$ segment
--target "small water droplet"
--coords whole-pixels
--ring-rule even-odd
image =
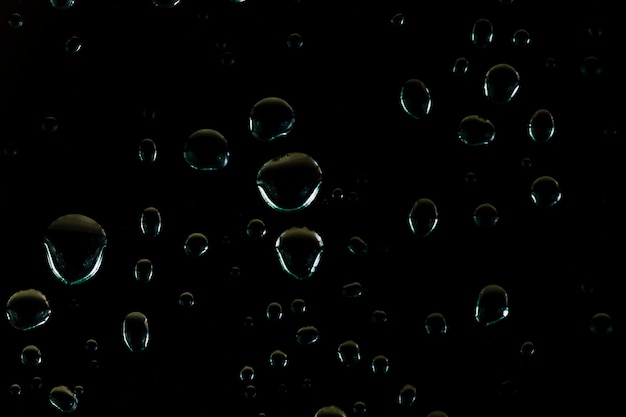
[[[531,341],[526,341],[524,342],[523,342],[520,348],[520,352],[521,356],[526,358],[533,357],[535,354],[535,346],[533,342]]]
[[[256,218],[249,221],[246,227],[246,232],[247,236],[253,239],[260,239],[266,236],[267,232],[266,226],[263,220]]]
[[[562,199],[562,196],[560,186],[554,178],[550,176],[541,176],[534,180],[531,186],[531,191],[530,196],[533,204],[538,207],[546,208],[554,206]]]
[[[65,51],[69,54],[77,54],[83,47],[83,43],[81,39],[77,36],[70,36],[72,37],[68,38],[65,44]]]
[[[546,143],[554,136],[555,130],[555,122],[552,113],[546,109],[539,109],[532,115],[528,124],[528,134],[532,140],[538,143]]]
[[[545,64],[547,69],[550,70],[554,70],[556,67],[557,69],[557,61],[555,58],[551,57],[549,57],[548,59],[547,57]]]
[[[365,402],[361,401],[356,401],[353,406],[353,413],[358,416],[364,416],[367,412],[367,406]]]
[[[139,352],[143,351],[148,347],[150,336],[148,321],[147,317],[142,312],[132,312],[127,314],[122,323],[122,334],[124,343],[130,352]]]
[[[292,276],[300,280],[310,278],[313,274],[318,266],[323,252],[324,245],[321,236],[315,232],[305,227],[293,227],[286,230],[280,235],[276,241],[275,246],[279,261],[283,270]]]
[[[235,62],[235,55],[230,51],[226,51],[222,53],[221,60],[220,60],[222,65],[226,67],[228,67],[232,66]]]
[[[291,308],[291,312],[295,315],[303,315],[307,310],[307,306],[305,300],[304,300],[300,298],[297,298],[292,301],[290,306]]]
[[[274,301],[274,302],[269,303],[267,307],[266,308],[265,316],[268,320],[273,321],[278,321],[282,319],[283,317],[283,312],[282,305],[279,303]]]
[[[9,322],[14,328],[24,331],[40,327],[48,321],[52,313],[49,303],[45,295],[38,290],[34,289],[28,289],[15,292],[9,299],[6,306],[6,316]]]
[[[475,21],[472,28],[471,35],[471,40],[474,45],[479,48],[485,48],[490,45],[493,41],[494,33],[494,29],[492,24],[490,20],[482,18]]]
[[[50,0],[50,2],[51,6],[58,10],[66,10],[74,6],[75,4],[75,0]]]
[[[348,367],[352,367],[358,364],[361,360],[361,351],[359,345],[353,340],[348,340],[339,344],[337,351],[339,362]]]
[[[81,385],[76,385],[73,390],[73,391],[77,396],[81,396],[83,395],[85,390],[83,386]]]
[[[243,327],[249,329],[249,328],[253,328],[255,324],[254,318],[250,316],[248,316],[243,319]]]
[[[488,326],[501,321],[509,316],[508,295],[506,292],[501,286],[495,284],[491,284],[482,288],[478,296],[475,309],[475,318],[477,322],[483,325]]]
[[[185,291],[180,294],[178,300],[178,304],[182,307],[187,308],[191,307],[195,305],[195,296],[190,292],[189,291]]]
[[[20,355],[20,359],[22,364],[29,367],[33,367],[41,364],[42,360],[42,354],[40,350],[37,346],[33,345],[26,345],[22,350]]]
[[[193,169],[204,171],[213,171],[223,169],[228,163],[230,154],[228,144],[224,136],[218,131],[211,129],[200,129],[192,133],[187,140],[185,144],[183,153],[185,162]]]
[[[86,341],[84,346],[86,351],[93,353],[97,351],[99,347],[98,343],[95,339],[91,338],[87,340]]]
[[[203,233],[195,232],[188,235],[183,246],[186,255],[193,258],[197,258],[202,256],[207,253],[209,249],[209,244],[208,239]]]
[[[435,203],[431,199],[425,198],[420,198],[414,203],[409,212],[408,219],[409,228],[414,235],[421,237],[425,237],[431,234],[435,229],[439,221],[438,209]]]
[[[469,63],[467,59],[464,57],[460,57],[455,60],[455,61],[452,68],[452,71],[454,75],[459,76],[465,75],[468,71],[469,67]]]
[[[148,138],[144,138],[139,145],[138,153],[139,161],[146,164],[150,164],[155,162],[157,158],[158,154],[156,143],[152,139]]]
[[[263,200],[269,207],[281,212],[289,212],[301,210],[311,205],[317,196],[322,185],[322,170],[316,161],[308,155],[300,152],[292,152],[273,158],[264,164],[258,171],[256,181],[258,190]]]
[[[338,201],[343,199],[344,197],[344,192],[342,188],[338,187],[337,187],[333,189],[331,193],[331,198],[334,200]]]
[[[386,323],[388,319],[387,314],[384,310],[374,310],[371,316],[372,322],[377,325],[385,324]]]
[[[394,27],[399,28],[403,27],[405,25],[406,21],[405,15],[402,13],[397,13],[390,18],[390,22]]]
[[[464,177],[465,181],[465,183],[470,184],[475,184],[477,181],[477,177],[476,173],[472,172],[467,172]]]
[[[296,338],[297,342],[301,345],[311,345],[316,343],[319,339],[319,332],[316,326],[303,326],[298,329],[296,333]]]
[[[413,405],[417,397],[417,390],[415,386],[411,384],[405,384],[400,390],[397,399],[398,404],[403,407],[409,407]]]
[[[368,246],[366,242],[362,238],[358,236],[352,236],[348,241],[348,249],[350,253],[356,256],[365,256],[368,252]]]
[[[63,385],[59,385],[52,388],[49,394],[48,400],[50,405],[58,411],[66,413],[73,412],[77,409],[78,405],[78,398],[74,392],[68,387]]]
[[[484,146],[493,142],[495,138],[496,132],[495,127],[491,121],[476,115],[470,115],[463,118],[459,124],[458,135],[459,140],[464,144],[470,146]]]
[[[249,130],[256,139],[263,142],[270,142],[286,136],[292,131],[295,121],[295,116],[293,108],[282,98],[274,97],[266,97],[254,104],[249,116]]]
[[[229,271],[230,276],[234,278],[238,278],[241,274],[241,270],[239,267],[235,266],[234,266],[230,268],[230,273]]]
[[[494,227],[498,224],[499,220],[499,215],[498,211],[495,206],[489,203],[483,203],[478,205],[475,209],[473,213],[473,218],[474,222],[479,228],[484,229],[490,229]]]
[[[484,79],[483,89],[484,95],[490,102],[497,104],[504,104],[510,102],[519,90],[520,84],[520,77],[517,71],[510,65],[505,63],[501,63],[491,67],[487,72]]]
[[[8,23],[11,28],[16,29],[20,28],[22,27],[24,22],[23,19],[22,15],[19,13],[12,13],[8,20]]]
[[[531,168],[533,164],[532,159],[528,157],[523,157],[520,163],[522,167],[522,168],[527,169]]]
[[[604,312],[600,312],[593,315],[590,322],[590,330],[593,335],[598,336],[607,336],[613,333],[613,322],[612,317],[608,314]]]
[[[40,390],[43,386],[43,381],[41,377],[36,376],[32,378],[30,384],[31,389],[35,391]]]
[[[145,284],[152,280],[154,270],[152,261],[148,259],[144,258],[143,259],[139,259],[136,263],[134,267],[134,276],[137,282]]]
[[[251,382],[255,379],[256,375],[254,368],[252,366],[246,365],[247,366],[243,366],[239,373],[239,377],[240,381],[247,383]]]
[[[361,297],[363,293],[363,289],[361,283],[356,281],[344,285],[342,288],[342,294],[344,297],[353,298],[357,298]]]
[[[514,46],[519,47],[525,47],[529,46],[531,42],[531,38],[530,34],[527,30],[523,29],[519,29],[514,32],[512,39],[512,42]]]
[[[288,364],[288,358],[286,353],[281,350],[275,350],[270,354],[269,363],[272,368],[279,369],[286,368]]]
[[[9,390],[9,395],[14,398],[20,397],[22,394],[22,387],[18,383],[14,383],[10,385]]]
[[[328,405],[330,406],[325,406],[318,409],[315,413],[314,417],[347,417],[346,413],[340,408],[334,405]]]
[[[287,46],[291,49],[300,49],[303,45],[303,41],[302,36],[298,33],[293,33],[288,36],[287,41]]]
[[[405,113],[415,119],[423,119],[431,113],[432,103],[431,94],[429,89],[424,82],[418,79],[408,79],[401,88],[400,97],[400,103]]]
[[[371,369],[373,373],[378,375],[387,374],[389,370],[389,359],[384,355],[376,355],[372,360],[371,365]]]
[[[144,236],[149,238],[153,238],[157,236],[161,233],[162,225],[162,220],[161,215],[158,209],[154,207],[147,207],[142,213],[140,219],[140,227],[141,231]]]
[[[583,59],[583,61],[580,66],[580,70],[583,76],[589,79],[595,79],[602,75],[603,67],[600,59],[596,56],[588,56]]]
[[[43,131],[47,133],[53,133],[57,131],[59,127],[59,126],[58,122],[56,118],[52,116],[48,116],[43,119],[42,124],[41,126]]]
[[[448,330],[447,323],[444,315],[438,312],[433,312],[426,317],[425,321],[425,325],[426,333],[430,336],[436,337],[446,335]]]
[[[181,2],[183,0],[152,0],[152,3],[155,7],[160,8],[165,8],[169,9],[178,6]]]

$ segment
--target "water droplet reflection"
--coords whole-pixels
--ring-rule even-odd
[[[359,345],[353,340],[348,340],[339,344],[337,351],[339,362],[348,367],[352,367],[358,364],[361,360],[361,351]]]
[[[403,84],[400,94],[400,101],[402,108],[406,114],[416,119],[423,119],[430,114],[432,103],[430,90],[424,83],[424,82],[418,79],[409,79]]]
[[[472,28],[471,33],[471,40],[474,45],[479,48],[485,48],[490,45],[493,41],[494,32],[493,31],[493,26],[490,20],[482,18],[475,21]]]

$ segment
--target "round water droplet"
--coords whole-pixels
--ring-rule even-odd
[[[496,134],[495,127],[491,121],[476,115],[470,115],[463,118],[459,124],[458,135],[459,140],[464,144],[470,146],[484,146],[493,142]]]
[[[195,304],[195,297],[191,292],[185,291],[180,294],[178,300],[178,304],[182,307],[188,308],[194,306]]]
[[[56,118],[52,116],[48,116],[43,119],[42,124],[41,126],[43,131],[47,133],[53,133],[57,131],[59,126]]]
[[[409,407],[413,405],[417,397],[417,390],[415,386],[411,384],[405,384],[400,390],[397,399],[398,404],[403,407]]]
[[[294,110],[284,99],[276,97],[266,97],[255,103],[249,116],[249,130],[255,138],[263,142],[269,142],[288,135],[292,131],[295,120]]]
[[[303,41],[302,36],[298,33],[293,33],[288,36],[287,41],[287,46],[291,49],[298,49],[302,47],[303,45]]]
[[[372,322],[377,325],[380,325],[386,323],[388,319],[387,314],[384,310],[374,310],[371,316]]]
[[[596,56],[588,56],[583,59],[580,68],[581,72],[584,77],[591,79],[597,78],[601,75],[603,71],[603,67],[600,59]]]
[[[530,196],[533,204],[538,207],[546,208],[554,206],[561,200],[562,196],[560,186],[554,178],[550,176],[542,176],[534,180],[531,186],[531,191]]]
[[[485,75],[483,86],[483,91],[486,98],[493,103],[498,104],[502,104],[510,102],[517,93],[520,86],[520,77],[517,71],[511,65],[504,63],[500,63],[490,68]]]
[[[276,302],[270,302],[266,308],[265,317],[269,320],[274,321],[278,321],[282,319],[283,317],[283,311],[282,306],[280,303]]]
[[[74,285],[82,283],[92,278],[99,270],[103,260],[104,250],[107,244],[107,239],[104,230],[95,220],[80,214],[69,214],[56,219],[47,227],[44,237],[44,244],[48,265],[55,277],[65,284]]]
[[[202,256],[209,251],[209,245],[208,238],[202,233],[196,232],[188,235],[183,246],[186,255],[193,258],[197,258]]]
[[[57,410],[61,412],[67,413],[72,412],[76,410],[78,406],[78,398],[76,394],[68,387],[63,385],[59,385],[52,388],[49,394],[48,400],[50,405]]]
[[[352,283],[345,284],[342,288],[342,295],[345,297],[352,298],[356,298],[361,297],[363,293],[363,289],[361,283],[359,282],[350,282]]]
[[[415,119],[423,119],[430,114],[432,103],[430,90],[420,79],[408,79],[401,88],[400,97],[400,103],[404,112]]]
[[[590,330],[593,335],[598,336],[607,336],[613,333],[613,322],[612,318],[609,314],[602,312],[593,315],[590,322]]]
[[[532,115],[528,125],[528,136],[534,141],[538,143],[546,143],[554,136],[555,130],[555,122],[552,113],[546,109],[539,109]]]
[[[394,15],[393,15],[390,21],[392,25],[393,26],[397,28],[403,27],[405,25],[406,19],[404,14],[402,13],[398,13]]]
[[[162,220],[161,215],[158,209],[154,207],[147,207],[142,213],[140,219],[140,228],[143,235],[149,238],[153,238],[157,236],[161,233],[162,225]]]
[[[9,395],[14,398],[19,397],[22,395],[22,389],[21,385],[17,384],[18,383],[14,383],[9,386]]]
[[[228,67],[232,66],[235,62],[235,58],[234,54],[230,51],[224,51],[222,55],[220,60],[222,65],[226,67]]]
[[[331,193],[331,198],[338,201],[343,199],[344,197],[344,192],[342,188],[338,187],[337,187],[333,189]]]
[[[477,322],[483,325],[488,326],[501,321],[509,316],[508,295],[506,292],[501,286],[495,284],[491,284],[482,288],[478,296],[475,309],[475,318]]]
[[[144,313],[138,312],[132,312],[127,314],[122,323],[122,334],[124,343],[130,352],[140,352],[145,350],[148,346],[150,335],[148,320]]]
[[[134,267],[134,276],[137,282],[143,283],[143,284],[147,283],[151,281],[153,276],[153,264],[151,260],[143,258],[138,260]]]
[[[362,238],[358,236],[354,236],[349,239],[348,244],[348,249],[350,253],[356,256],[365,256],[368,252],[368,246],[366,242]]]
[[[155,7],[160,8],[172,8],[178,6],[181,2],[183,0],[152,0],[152,3]]]
[[[315,232],[305,227],[293,227],[284,231],[276,240],[275,247],[281,267],[286,272],[292,276],[300,280],[310,278],[313,274],[318,266],[323,252],[324,245],[321,236]]]
[[[519,47],[525,47],[529,46],[531,42],[531,38],[530,34],[527,30],[523,29],[519,29],[514,32],[512,39],[512,42],[514,46]]]
[[[288,364],[288,358],[286,354],[286,353],[281,350],[275,350],[270,354],[269,363],[271,367],[276,369],[281,368],[286,368]]]
[[[386,356],[382,355],[377,355],[372,359],[371,366],[372,373],[380,375],[383,374],[387,374],[389,370],[389,360]]]
[[[187,140],[185,144],[183,153],[185,161],[191,168],[203,171],[211,171],[223,169],[227,164],[229,160],[229,150],[227,141],[221,133],[212,129],[201,129],[192,133]]]
[[[467,59],[464,57],[460,57],[455,60],[452,69],[453,74],[459,76],[465,75],[468,71],[469,67],[469,63]]]
[[[97,351],[99,347],[98,343],[95,339],[91,338],[86,341],[84,346],[86,351],[91,352],[93,352],[92,353]]]
[[[255,385],[251,384],[248,384],[244,389],[244,398],[247,400],[252,400],[256,398],[257,394],[257,390]]]
[[[361,401],[356,401],[353,406],[353,413],[358,416],[364,416],[367,412],[367,406],[365,402]]]
[[[248,237],[255,239],[260,239],[267,235],[267,229],[265,224],[263,220],[256,218],[251,220],[250,220],[246,227],[246,233]]]
[[[340,408],[336,406],[332,405],[328,406],[325,406],[318,409],[315,413],[314,417],[347,417],[346,413]]]
[[[65,46],[65,51],[69,54],[75,54],[79,52],[83,47],[83,43],[81,39],[77,36],[72,36],[66,41]]]
[[[231,277],[236,278],[240,276],[241,276],[241,270],[239,267],[235,266],[231,267],[231,268],[229,273]]]
[[[144,138],[139,145],[138,153],[139,161],[146,164],[150,164],[155,162],[157,158],[158,154],[156,144],[153,139],[148,138]]]
[[[430,336],[443,336],[447,334],[447,322],[443,314],[437,312],[433,312],[426,317],[425,321],[425,325],[426,333]]]
[[[490,229],[494,227],[498,224],[499,220],[499,214],[495,206],[489,203],[482,203],[476,207],[473,213],[473,218],[474,222],[479,228],[484,229]]]
[[[351,367],[357,365],[361,360],[361,351],[359,345],[353,340],[348,340],[339,344],[337,351],[339,362],[346,366]]]
[[[471,35],[471,40],[474,45],[479,48],[484,48],[488,46],[493,42],[494,30],[493,26],[490,20],[482,18],[475,21],[472,28]]]
[[[255,324],[254,318],[250,316],[248,316],[243,319],[243,327],[246,328],[253,328]]]
[[[297,298],[292,301],[290,306],[291,308],[291,312],[295,315],[303,315],[307,310],[307,306],[305,300],[304,300],[300,298]]]
[[[414,235],[421,237],[425,237],[431,234],[437,226],[439,219],[438,210],[436,205],[431,199],[425,198],[420,198],[414,203],[409,212],[408,219],[409,228]]]
[[[30,384],[31,389],[35,391],[40,390],[43,386],[43,381],[41,377],[36,376],[32,378]]]
[[[308,155],[300,152],[293,152],[276,157],[265,163],[258,171],[256,181],[258,190],[264,202],[270,207],[281,212],[289,212],[301,210],[311,205],[319,193],[322,182],[322,170],[316,161]]]
[[[520,163],[521,165],[524,169],[528,169],[532,167],[533,163],[531,158],[527,157],[523,157]]]
[[[23,18],[21,14],[19,13],[12,13],[8,20],[8,23],[11,28],[16,29],[21,28],[23,25]]]
[[[82,396],[84,393],[84,387],[81,385],[76,385],[73,390],[74,393],[78,396]]]
[[[311,345],[316,343],[319,339],[319,333],[318,329],[314,326],[303,326],[297,330],[296,334],[296,338],[297,342],[301,345]]]
[[[557,69],[557,61],[555,58],[551,57],[549,57],[548,59],[547,57],[545,64],[547,69],[550,70],[554,70],[556,67]]]
[[[247,383],[252,382],[255,378],[256,376],[254,368],[252,366],[246,365],[247,366],[243,366],[239,373],[239,377],[240,381]]]
[[[42,360],[42,354],[40,350],[37,346],[33,345],[28,345],[23,348],[21,352],[20,357],[21,363],[29,367],[33,367],[41,364]]]
[[[50,0],[50,4],[56,9],[61,10],[66,10],[74,6],[75,4],[75,0]]]
[[[10,324],[16,329],[26,331],[42,326],[48,321],[52,313],[49,303],[45,295],[39,291],[34,289],[28,289],[15,292],[9,299],[6,306],[6,316]]]
[[[529,341],[524,341],[526,342],[523,342],[520,348],[520,355],[527,358],[532,357],[535,355],[535,346],[533,342]]]

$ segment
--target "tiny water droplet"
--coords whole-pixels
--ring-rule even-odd
[[[477,177],[476,173],[472,172],[467,172],[464,177],[466,183],[469,184],[475,184],[477,181]]]
[[[239,378],[242,382],[246,382],[247,383],[252,382],[255,378],[256,376],[254,368],[252,366],[246,365],[247,366],[243,366],[239,373]]]
[[[137,282],[145,284],[151,281],[153,277],[154,270],[152,261],[148,259],[144,258],[143,259],[139,259],[136,263],[134,267],[134,276]]]
[[[200,129],[192,133],[185,142],[183,155],[186,163],[193,169],[204,171],[213,171],[223,169],[228,163],[230,154],[228,144],[224,136],[218,131],[211,129]]]
[[[288,364],[288,358],[286,353],[281,350],[275,350],[270,354],[269,363],[272,368],[279,369],[286,368]]]
[[[52,313],[49,303],[45,295],[38,290],[34,289],[28,289],[15,292],[9,299],[6,306],[6,316],[9,322],[14,328],[24,331],[40,327],[48,321]]]
[[[546,143],[554,136],[555,130],[555,122],[552,113],[546,109],[539,109],[532,115],[528,124],[528,136],[534,141],[538,143]]]
[[[464,57],[460,57],[455,60],[452,69],[453,74],[459,76],[465,75],[468,71],[469,67],[469,63],[467,59]]]
[[[249,221],[246,227],[246,232],[247,236],[253,239],[260,239],[267,235],[267,229],[265,224],[263,220],[256,218]]]
[[[414,235],[421,237],[425,237],[431,234],[435,229],[439,221],[438,209],[435,203],[431,199],[425,198],[420,198],[414,203],[409,212],[408,219],[409,228]]]
[[[389,370],[389,359],[384,355],[376,355],[372,360],[371,365],[371,369],[373,373],[378,375],[387,374]]]
[[[430,114],[432,103],[431,94],[429,89],[424,82],[418,79],[409,79],[402,86],[400,94],[400,103],[405,113],[415,119],[423,119]]]
[[[357,298],[361,297],[363,293],[363,289],[361,283],[356,281],[344,285],[342,288],[342,296],[350,298]]]
[[[155,7],[160,8],[168,8],[166,9],[172,8],[179,5],[180,4],[182,0],[152,0],[152,3]]]
[[[292,301],[290,306],[291,308],[291,312],[295,315],[303,315],[307,310],[307,306],[305,300],[304,300],[300,298],[297,298]]]
[[[32,378],[30,384],[31,389],[35,391],[40,390],[43,386],[43,381],[41,377],[36,376]]]
[[[550,57],[548,58],[547,58],[545,63],[546,67],[548,70],[552,70],[556,68],[557,66],[557,61],[555,58],[551,57]]]
[[[61,412],[67,413],[72,412],[76,410],[78,406],[78,398],[74,392],[68,387],[64,385],[60,385],[52,388],[50,392],[48,397],[49,403],[52,407]]]
[[[531,42],[531,38],[530,34],[527,30],[523,29],[519,29],[515,31],[513,35],[512,40],[513,45],[520,48],[529,46]]]
[[[246,328],[253,328],[255,324],[254,318],[250,316],[248,316],[243,319],[243,327]]]
[[[99,347],[98,343],[95,339],[91,338],[87,340],[86,341],[84,346],[86,351],[93,353],[97,351]]]
[[[583,61],[580,66],[580,70],[583,76],[590,79],[594,79],[599,77],[603,71],[603,67],[600,59],[596,56],[588,56],[583,59]]]
[[[478,296],[475,309],[475,318],[477,322],[483,325],[488,326],[501,321],[509,316],[508,295],[506,292],[501,286],[495,284],[491,284],[482,288]]]
[[[69,54],[75,54],[79,52],[83,47],[83,43],[81,39],[77,36],[70,36],[72,37],[68,38],[65,44],[65,51]]]
[[[393,15],[390,21],[393,27],[400,28],[404,26],[406,21],[405,15],[402,13],[395,13],[397,14]]]
[[[515,68],[508,64],[504,63],[500,63],[491,67],[487,72],[484,79],[483,88],[484,96],[490,101],[495,104],[504,104],[510,102],[519,90],[520,84],[520,77]]]
[[[368,246],[366,242],[362,238],[358,236],[354,236],[349,239],[348,244],[348,249],[350,253],[356,256],[365,256],[368,252]]]
[[[444,315],[438,312],[433,312],[426,317],[425,321],[425,325],[426,333],[430,336],[442,336],[446,335],[448,330],[447,323]]]
[[[266,308],[265,316],[268,320],[273,321],[278,321],[282,319],[283,317],[283,311],[282,306],[280,303],[276,302],[270,302]]]
[[[37,346],[33,345],[26,345],[22,350],[20,356],[20,360],[22,364],[29,367],[33,367],[41,364],[42,360],[42,354],[40,350]]]
[[[377,325],[380,325],[386,323],[388,319],[387,314],[384,310],[374,310],[371,316],[372,322]]]
[[[256,139],[263,142],[270,142],[286,136],[292,131],[295,121],[295,116],[293,108],[282,98],[274,97],[266,97],[254,104],[249,116],[249,130]]]
[[[229,273],[231,277],[236,278],[240,276],[241,274],[241,270],[239,267],[235,266],[234,266],[230,268],[230,272]]]
[[[182,307],[187,308],[191,307],[195,305],[195,297],[191,292],[185,291],[180,294],[178,300],[178,304]]]
[[[590,322],[590,330],[593,335],[598,336],[607,336],[613,333],[613,322],[612,318],[609,314],[602,312],[593,315]]]
[[[60,10],[66,10],[74,6],[75,4],[75,0],[50,0],[50,3],[53,8]]]
[[[228,67],[232,66],[235,62],[235,58],[234,54],[230,51],[224,51],[221,57],[221,62],[223,66]]]
[[[298,33],[293,33],[288,36],[287,41],[287,46],[291,49],[298,49],[302,47],[303,45],[303,41],[302,36]]]
[[[318,266],[323,252],[324,245],[321,236],[315,232],[305,227],[293,227],[284,231],[276,240],[275,247],[281,267],[286,272],[292,276],[300,280],[310,278],[313,274]]]
[[[257,188],[264,202],[270,207],[281,212],[289,212],[301,210],[311,205],[317,196],[322,185],[322,170],[316,161],[308,155],[300,152],[292,152],[273,158],[262,165],[257,174],[256,180]]]
[[[417,397],[417,390],[415,386],[411,384],[405,384],[400,390],[397,399],[398,404],[403,407],[409,407],[413,405]]]
[[[358,416],[364,416],[367,412],[367,406],[365,402],[361,401],[356,401],[353,406],[353,413]]]
[[[149,238],[153,238],[157,236],[161,233],[162,225],[162,220],[161,215],[158,209],[154,207],[147,207],[142,213],[140,219],[140,228],[143,235]]]
[[[334,200],[338,201],[343,199],[344,197],[344,192],[342,188],[338,187],[337,187],[332,190],[331,197]]]
[[[489,203],[483,203],[478,205],[475,209],[473,213],[473,218],[474,222],[479,228],[484,229],[490,229],[494,227],[498,224],[499,220],[499,215],[498,211],[495,206]]]
[[[523,342],[520,348],[520,355],[527,358],[532,357],[535,355],[535,346],[533,342],[531,341],[527,341]]]
[[[337,351],[339,362],[346,366],[351,367],[357,365],[361,360],[361,351],[359,345],[353,340],[348,340],[339,344]]]
[[[554,178],[550,176],[540,176],[532,182],[530,196],[533,204],[538,207],[546,208],[554,206],[562,199],[562,196],[560,186]]]
[[[148,138],[144,138],[139,145],[138,153],[139,161],[146,164],[150,164],[155,162],[157,158],[158,154],[156,143],[152,139]]]
[[[296,333],[296,338],[297,342],[301,345],[311,345],[316,343],[319,339],[319,332],[316,326],[303,326],[298,329]]]
[[[8,23],[11,28],[16,29],[20,28],[22,27],[24,22],[23,19],[22,15],[19,13],[12,13],[8,20]]]
[[[346,413],[340,408],[334,405],[328,405],[330,406],[325,406],[318,409],[315,413],[314,417],[347,417]]]
[[[207,253],[209,249],[209,245],[208,238],[203,233],[195,232],[188,235],[183,246],[186,255],[193,258],[197,258],[202,256]]]
[[[493,42],[494,30],[493,26],[490,20],[482,18],[475,21],[472,28],[471,35],[471,40],[474,45],[479,48],[485,48]]]
[[[84,387],[81,385],[76,385],[73,390],[74,393],[78,396],[82,396],[84,393]]]
[[[41,126],[43,131],[47,133],[53,133],[57,131],[59,126],[58,122],[56,118],[52,116],[48,116],[43,119],[42,124]]]
[[[148,346],[150,335],[148,320],[144,313],[138,312],[132,312],[127,314],[122,323],[122,334],[124,343],[130,352],[140,352],[145,350]]]

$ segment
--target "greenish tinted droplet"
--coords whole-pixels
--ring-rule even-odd
[[[283,312],[282,305],[279,303],[274,301],[274,302],[269,303],[267,307],[266,306],[265,316],[268,320],[273,321],[278,321],[282,319],[283,317]]]
[[[446,335],[448,330],[447,323],[444,315],[438,312],[433,312],[426,317],[425,321],[425,325],[426,333],[430,336],[437,337]]]
[[[269,363],[272,368],[280,369],[285,368],[286,368],[288,364],[288,358],[286,353],[281,350],[275,350],[270,354]]]
[[[613,333],[613,321],[612,317],[608,314],[604,312],[600,312],[595,314],[591,317],[590,324],[590,329],[591,333],[595,336],[607,336]]]
[[[474,222],[479,228],[484,229],[490,229],[494,227],[498,224],[499,220],[499,215],[498,211],[495,206],[489,203],[483,203],[478,205],[475,209],[473,213],[473,218]]]
[[[559,183],[551,176],[540,176],[532,182],[530,196],[532,202],[535,206],[545,208],[552,207],[561,201],[562,195]]]
[[[595,56],[588,56],[583,59],[580,68],[581,73],[584,77],[590,79],[595,79],[601,76],[603,72],[603,67],[602,62],[599,57]]]
[[[52,116],[48,116],[43,119],[42,124],[41,126],[43,131],[47,133],[53,133],[57,131],[59,127],[59,126],[58,122],[56,118]]]
[[[181,2],[183,0],[152,0],[152,3],[155,7],[169,9],[178,6]]]
[[[24,21],[22,15],[19,13],[12,13],[8,20],[8,23],[11,28],[16,29],[21,28],[23,25]]]
[[[74,6],[76,1],[77,0],[50,0],[50,2],[51,6],[58,10],[66,10]]]
[[[192,292],[187,291],[180,293],[178,300],[178,304],[182,307],[188,308],[194,306],[196,301],[195,302],[195,297]]]
[[[247,366],[243,366],[239,373],[239,377],[240,381],[247,383],[251,382],[255,379],[256,375],[254,368],[252,366],[246,365]]]
[[[420,198],[414,203],[409,212],[408,219],[409,228],[414,235],[421,237],[425,237],[431,234],[435,229],[439,221],[439,216],[437,206],[431,199],[425,198]]]
[[[274,97],[266,97],[255,103],[249,116],[249,130],[256,139],[263,142],[270,142],[286,136],[292,131],[295,121],[295,116],[293,108],[282,98]]]
[[[466,57],[460,57],[455,60],[455,61],[452,68],[452,71],[454,75],[459,76],[465,75],[468,71],[469,67],[469,63]]]
[[[150,336],[148,321],[147,317],[142,312],[132,312],[127,314],[122,323],[122,334],[124,343],[130,352],[142,352],[148,347]]]
[[[401,88],[400,97],[400,104],[405,113],[415,119],[423,119],[431,113],[432,103],[431,94],[429,88],[420,79],[408,79]]]
[[[22,350],[20,356],[20,360],[23,365],[30,367],[34,367],[40,365],[42,361],[42,354],[40,350],[37,346],[33,345],[26,345]]]
[[[523,342],[520,348],[520,355],[527,358],[532,357],[535,355],[535,344],[531,341],[526,341],[524,342]]]
[[[321,259],[324,247],[321,236],[315,232],[305,227],[293,227],[284,231],[277,239],[275,245],[275,249],[281,266],[283,270],[292,276],[300,280],[310,278],[317,268]]]
[[[487,72],[484,79],[483,90],[485,97],[491,102],[495,104],[502,104],[510,102],[519,90],[520,84],[520,77],[517,71],[510,65],[505,63],[501,63],[491,67]]]
[[[139,145],[138,153],[139,161],[146,164],[150,164],[155,162],[157,158],[158,154],[156,143],[152,139],[148,138],[144,138]]]
[[[61,412],[66,413],[73,412],[77,409],[78,405],[78,398],[76,394],[68,387],[64,385],[59,385],[52,388],[50,392],[48,397],[49,403],[53,408]]]
[[[302,37],[299,33],[293,33],[288,36],[287,41],[287,46],[291,49],[300,49],[303,45],[304,43]]]
[[[81,39],[77,36],[70,36],[72,37],[68,38],[65,44],[65,49],[66,53],[71,54],[71,55],[76,54],[80,51],[81,51],[83,47],[83,43]]]
[[[492,24],[490,20],[482,18],[475,21],[472,27],[471,34],[471,40],[474,45],[479,48],[485,48],[492,44],[494,35],[494,29]]]
[[[298,329],[296,333],[296,338],[297,342],[301,345],[311,345],[317,343],[319,339],[319,332],[316,326],[303,326]]]
[[[202,171],[213,171],[223,169],[228,163],[230,154],[228,144],[224,136],[218,131],[211,129],[201,129],[195,131],[190,135],[185,143],[183,153],[185,161],[191,168]]]
[[[532,115],[528,124],[528,136],[534,141],[538,143],[546,143],[554,136],[555,130],[555,121],[551,112],[546,109],[539,109]]]
[[[162,220],[161,215],[158,209],[154,207],[147,207],[142,213],[140,219],[140,229],[142,233],[145,237],[152,238],[156,237],[161,233],[162,225]]]
[[[267,228],[263,220],[256,218],[249,221],[246,227],[246,232],[247,236],[253,239],[260,239],[266,236],[267,232]]]
[[[196,258],[200,257],[204,255],[208,252],[209,248],[209,242],[207,237],[203,233],[196,232],[189,234],[184,243],[183,247],[186,255],[192,258]]]
[[[45,324],[49,319],[52,313],[49,303],[45,295],[37,289],[28,289],[15,292],[9,299],[6,306],[6,317],[13,328],[24,331],[37,328]]]
[[[400,390],[397,397],[397,401],[399,405],[406,408],[410,407],[414,404],[417,397],[417,390],[415,386],[411,384],[405,384]]]
[[[134,267],[134,276],[136,281],[143,284],[147,283],[151,281],[153,277],[154,270],[152,260],[144,258],[143,259],[139,259],[136,263]]]
[[[460,123],[458,129],[458,139],[464,144],[470,146],[484,146],[493,142],[495,138],[496,132],[495,127],[491,121],[476,115],[470,115],[463,118]]]
[[[367,406],[365,402],[361,401],[356,401],[353,406],[352,408],[353,412],[356,416],[364,416],[367,412]]]
[[[348,241],[348,249],[351,254],[357,256],[365,256],[368,252],[368,246],[366,242],[362,238],[358,236],[352,236]]]
[[[361,359],[361,351],[359,345],[353,340],[348,340],[339,344],[337,351],[339,361],[345,366],[352,367],[360,363]]]
[[[291,307],[291,312],[295,315],[303,315],[307,310],[307,306],[305,300],[304,300],[300,298],[295,298],[297,299],[292,300],[290,307]]]
[[[373,373],[378,375],[387,374],[389,370],[389,359],[384,355],[376,355],[372,360],[371,365],[371,369]]]
[[[514,46],[522,48],[525,47],[529,46],[531,42],[531,38],[530,34],[527,30],[523,29],[519,29],[514,32],[512,39],[512,42]]]
[[[475,308],[475,318],[477,322],[483,325],[488,326],[493,324],[499,322],[509,316],[508,293],[500,286],[493,283],[482,288],[478,296]]]

